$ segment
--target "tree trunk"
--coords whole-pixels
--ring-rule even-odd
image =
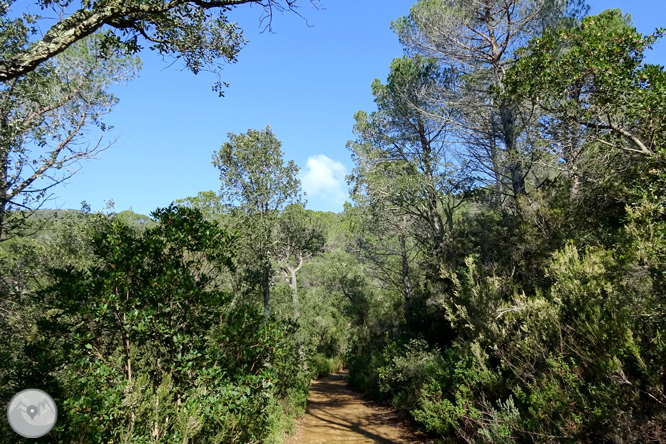
[[[299,307],[300,305],[298,293],[297,277],[297,273],[301,268],[303,264],[303,257],[301,253],[298,266],[293,267],[287,262],[282,268],[285,277],[288,284],[292,290],[292,300],[294,308],[294,319],[297,323],[300,318],[300,311]],[[308,366],[303,345],[299,339],[298,351],[301,362],[302,370],[307,372]]]
[[[444,211],[448,228],[450,233],[452,233],[454,228],[454,221],[453,217],[454,215],[455,209],[451,208],[446,208],[445,206]]]
[[[5,231],[4,226],[6,218],[6,202],[3,198],[4,193],[0,190],[0,242],[4,241],[3,236],[5,235]]]
[[[131,357],[130,352],[131,354],[131,349],[129,339],[125,334],[124,342],[124,346],[126,355],[126,368],[128,380],[129,383],[133,382],[132,381],[132,368]]]
[[[507,209],[504,198],[504,193],[501,169],[501,164],[500,160],[498,156],[498,149],[495,140],[495,135],[491,133],[490,142],[490,148],[492,167],[495,180],[496,190],[496,198],[497,204],[503,214],[505,214]],[[491,126],[493,123],[491,120]]]
[[[500,134],[500,138],[504,143],[504,149],[507,154],[508,168],[511,176],[513,196],[515,200],[520,196],[526,194],[523,172],[516,146],[516,122],[513,108],[509,105],[501,103],[498,104],[493,101],[491,106],[498,107],[500,126],[496,131],[494,122],[491,122],[493,130],[493,137]],[[499,88],[500,92],[504,92],[505,88],[504,81],[506,67],[502,60],[503,52],[495,34],[495,23],[490,12],[490,8],[486,5],[485,16],[488,29],[492,59],[491,64],[495,72],[495,85]]]
[[[122,329],[122,336],[123,348],[125,356],[125,361],[126,373],[128,381],[128,385],[132,383],[132,374],[131,351],[131,346],[129,338],[127,334],[123,324]],[[126,315],[127,314],[123,313],[123,322],[126,326]],[[119,306],[117,305],[116,309],[118,310]]]
[[[421,147],[423,154],[424,171],[427,181],[427,195],[429,223],[432,227],[436,244],[435,251],[440,251],[444,236],[443,223],[438,208],[437,191],[435,187],[434,172],[435,167],[433,164],[432,148],[426,134],[425,126],[420,117],[417,117],[418,128]]]
[[[490,155],[491,168],[495,183],[495,199],[497,207],[501,210],[502,214],[506,214],[506,206],[504,196],[504,190],[502,172],[502,163],[499,154],[500,149],[497,145],[497,140],[498,138],[496,126],[496,121],[495,104],[491,101],[490,105],[487,109],[487,114],[484,116],[487,121],[487,133],[488,151]]]
[[[515,124],[515,118],[513,109],[503,105],[500,109],[500,116],[502,136],[509,161],[508,166],[512,182],[512,190],[515,198],[526,194],[525,184],[522,167],[520,163],[519,154],[516,147]]]
[[[561,138],[567,140],[562,151],[562,158],[564,159],[569,175],[572,179],[572,185],[570,189],[570,197],[574,199],[578,197],[580,185],[580,174],[578,170],[577,157],[580,151],[578,147],[580,142],[579,133],[581,125],[573,121],[570,121],[565,124],[563,131],[567,135]],[[576,96],[571,92],[567,97],[572,98]]]
[[[299,262],[296,267],[292,267],[288,262],[288,258],[284,261],[284,265],[281,267],[285,278],[289,286],[292,290],[292,300],[294,307],[294,319],[297,321],[300,317],[300,305],[298,293],[297,276],[297,272],[302,268],[303,262],[302,252],[299,256]]]

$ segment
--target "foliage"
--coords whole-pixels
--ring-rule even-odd
[[[140,66],[138,58],[125,56],[103,46],[104,34],[98,33],[78,42],[25,76],[5,82],[0,89],[0,235],[4,240],[26,220],[17,213],[12,218],[6,214],[14,210],[28,210],[43,203],[50,189],[73,175],[80,161],[93,158],[113,144],[103,142],[103,136],[108,128],[102,119],[118,100],[108,91],[112,86],[123,83],[133,78]],[[93,130],[99,131],[99,136],[94,135]]]
[[[320,354],[315,354],[312,360],[312,374],[315,379],[322,376],[326,376],[330,374],[337,373],[341,369],[343,364],[341,358],[338,356],[329,358],[324,355]]]
[[[548,31],[519,52],[521,57],[508,74],[507,93],[531,100],[551,118],[542,122],[553,136],[566,136],[561,132],[581,126],[585,130],[581,137],[604,145],[642,154],[649,155],[664,145],[666,132],[663,103],[666,96],[666,74],[661,66],[642,64],[645,52],[665,33],[660,28],[653,35],[643,36],[627,23],[628,19],[618,10],[607,10],[598,15],[584,19],[579,26],[568,30]],[[565,147],[570,150],[578,147]]]
[[[265,130],[250,130],[244,134],[228,134],[229,139],[213,157],[213,163],[220,171],[221,188],[220,196],[223,201],[234,209],[234,227],[245,234],[239,238],[241,250],[245,253],[240,255],[241,269],[246,275],[243,279],[251,285],[258,286],[263,296],[264,314],[267,319],[271,311],[270,292],[270,283],[275,271],[270,260],[275,257],[274,233],[277,215],[287,204],[301,202],[300,180],[297,178],[298,168],[291,160],[285,165],[282,157],[281,144],[268,125]]]
[[[511,0],[505,1],[421,0],[414,4],[407,15],[393,22],[392,27],[408,53],[434,57],[441,65],[454,72],[456,81],[429,94],[430,100],[438,104],[443,111],[436,113],[449,125],[451,134],[450,140],[459,143],[469,164],[466,173],[474,177],[476,182],[494,186],[494,202],[503,212],[516,211],[516,201],[531,190],[530,175],[536,159],[530,149],[533,116],[517,102],[509,100],[496,100],[492,91],[504,91],[506,72],[515,60],[515,50],[543,31],[558,24],[569,24],[588,10],[584,0]]]
[[[663,379],[666,363],[663,358],[665,250],[663,120],[658,111],[663,101],[663,68],[642,64],[644,54],[663,32],[641,37],[620,12],[611,10],[579,22],[555,20],[532,37],[527,47],[514,53],[518,59],[488,91],[488,100],[533,116],[531,121],[516,119],[517,138],[531,157],[527,193],[514,199],[515,213],[499,206],[493,197],[498,185],[478,186],[462,206],[441,249],[424,245],[422,254],[440,265],[436,277],[424,270],[417,260],[408,262],[415,280],[413,305],[406,315],[376,316],[395,307],[390,276],[401,273],[400,261],[383,261],[388,273],[371,276],[378,291],[368,293],[367,304],[373,308],[353,337],[346,357],[352,384],[374,396],[391,401],[398,410],[443,442],[494,443],[664,442],[666,419]],[[457,22],[470,30],[498,14],[478,17],[469,14],[477,3],[423,1],[414,6],[409,17],[395,25],[412,51],[460,63],[479,59],[469,47],[440,47],[442,41],[482,42],[478,33],[463,34]],[[375,231],[360,232],[357,257],[362,265],[382,240]],[[388,193],[368,195],[389,209],[409,201],[401,195]],[[381,139],[367,139],[364,152],[382,151]],[[442,121],[455,121],[446,114],[452,102],[449,95],[439,110]],[[407,224],[403,234],[416,237],[424,231]],[[361,221],[362,208],[347,209],[348,217]],[[435,32],[448,26],[452,31],[444,36]]]
[[[407,317],[414,300],[425,290],[416,286],[424,274],[437,275],[440,255],[423,254],[428,251],[441,251],[453,233],[454,219],[458,217],[459,209],[468,200],[472,179],[465,171],[466,162],[452,147],[449,138],[450,126],[447,120],[454,111],[442,107],[432,97],[453,84],[456,74],[450,69],[444,69],[432,58],[416,55],[411,58],[405,57],[394,59],[385,85],[376,79],[371,86],[378,111],[369,114],[361,110],[355,114],[354,132],[356,140],[348,142],[347,146],[352,152],[355,167],[348,179],[352,188],[351,194],[355,205],[352,211],[358,227],[356,237],[359,251],[370,265],[374,275],[387,287],[403,294],[404,312]]]
[[[300,204],[292,204],[283,210],[276,223],[273,235],[276,242],[275,255],[279,267],[287,283],[291,289],[294,315],[294,320],[298,321],[300,317],[300,307],[297,274],[303,266],[305,261],[322,252],[325,244],[323,228],[313,217],[314,212],[305,210]]]
[[[2,374],[4,387],[40,386],[54,396],[60,412],[58,424],[50,436],[56,442],[259,442],[281,433],[284,427],[282,402],[286,407],[304,390],[295,373],[287,369],[287,356],[298,354],[284,326],[265,321],[258,307],[230,307],[231,296],[215,289],[214,280],[221,269],[232,267],[233,238],[214,223],[205,221],[199,211],[180,207],[169,207],[152,213],[158,224],[138,232],[120,218],[91,215],[94,220],[85,230],[90,233],[90,259],[78,266],[55,261],[50,264],[45,288],[38,292],[39,298],[28,296],[39,309],[28,338],[19,342],[14,354],[16,368]],[[14,442],[16,435],[3,429],[3,441]]]
[[[240,208],[249,215],[256,214],[264,216],[282,209],[287,204],[300,201],[300,183],[297,178],[298,168],[291,160],[285,166],[282,157],[281,144],[269,126],[262,130],[250,130],[244,134],[237,135],[233,133],[228,134],[229,141],[224,143],[222,147],[213,157],[213,164],[220,170],[220,179],[222,183],[221,198],[226,203]]]
[[[219,71],[219,59],[228,62],[235,62],[237,54],[245,42],[240,28],[225,15],[236,5],[244,3],[258,3],[265,7],[269,18],[273,11],[293,10],[297,3],[293,0],[261,2],[257,0],[225,0],[209,2],[193,1],[181,1],[171,2],[157,1],[128,3],[120,1],[74,1],[54,2],[50,0],[38,0],[35,5],[41,9],[53,9],[59,18],[41,37],[31,42],[22,36],[29,31],[36,35],[36,22],[43,17],[32,13],[14,14],[14,18],[8,18],[11,2],[5,3],[0,10],[0,23],[4,29],[0,34],[3,49],[10,46],[11,50],[0,54],[0,81],[7,81],[27,74],[77,42],[105,27],[107,31],[103,38],[103,46],[129,54],[133,54],[143,49],[139,39],[146,41],[152,50],[184,60],[186,67],[196,74],[202,70]],[[222,82],[218,81],[214,88],[221,93]]]
[[[200,192],[195,196],[189,197],[182,199],[175,200],[174,204],[196,209],[202,212],[207,219],[216,219],[221,218],[224,212],[225,206],[219,194],[212,190]]]
[[[607,11],[578,23],[569,7],[586,9],[580,2],[532,1],[480,2],[421,0],[395,26],[410,55],[393,61],[387,83],[373,82],[377,111],[356,113],[355,140],[349,143],[356,166],[351,178],[354,202],[341,214],[313,212],[302,207],[297,166],[282,159],[281,144],[269,128],[230,137],[213,159],[221,174],[222,191],[200,193],[154,213],[153,222],[133,213],[56,212],[54,221],[36,212],[33,237],[19,236],[0,244],[0,332],[12,345],[0,345],[0,398],[6,400],[24,385],[44,387],[61,407],[61,417],[50,438],[53,442],[199,442],[278,443],[292,427],[289,417],[304,412],[310,378],[348,367],[350,385],[392,405],[431,436],[444,442],[491,443],[666,443],[666,341],[666,182],[662,114],[664,68],[642,64],[645,53],[660,35],[640,36],[620,11]],[[485,165],[498,180],[482,181],[475,169]],[[0,440],[16,442],[5,425],[0,424]],[[449,142],[466,146],[459,158]],[[3,31],[20,35],[21,22]]]

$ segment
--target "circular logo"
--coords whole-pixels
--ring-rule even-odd
[[[52,398],[44,391],[37,389],[27,389],[15,394],[8,406],[7,413],[9,423],[13,430],[18,434],[27,438],[37,438],[46,435],[53,427],[57,418],[57,408]]]

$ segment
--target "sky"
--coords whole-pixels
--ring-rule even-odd
[[[285,160],[294,160],[301,170],[300,177],[309,209],[340,212],[348,195],[345,177],[354,168],[345,143],[352,138],[353,114],[360,109],[370,112],[375,109],[370,86],[375,77],[385,81],[391,59],[402,56],[402,48],[390,27],[391,21],[407,13],[415,0],[321,0],[322,9],[316,10],[305,0],[301,0],[299,12],[307,21],[292,13],[276,14],[273,18],[273,33],[264,30],[260,22],[264,10],[256,6],[243,5],[230,12],[228,17],[240,25],[248,42],[238,55],[238,63],[225,66],[220,77],[230,85],[222,99],[210,88],[217,78],[209,73],[194,74],[148,50],[141,53],[143,68],[136,79],[112,90],[120,101],[104,121],[113,126],[106,140],[119,140],[97,159],[83,162],[80,171],[66,183],[52,189],[53,196],[42,208],[79,209],[84,199],[95,211],[103,209],[112,199],[116,211],[131,209],[136,213],[147,214],[176,200],[195,195],[200,191],[220,190],[219,172],[211,163],[213,153],[226,141],[229,131],[237,134],[269,125],[281,141]],[[666,27],[666,0],[588,0],[591,15],[612,7],[630,13],[639,32],[650,33],[659,26]],[[666,43],[666,38],[648,54],[647,62],[666,65]]]

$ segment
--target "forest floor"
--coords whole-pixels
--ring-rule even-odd
[[[428,442],[415,434],[405,422],[399,419],[393,410],[366,399],[349,388],[346,381],[347,373],[341,372],[313,381],[307,401],[307,407],[305,415],[296,421],[296,432],[286,440],[286,444],[331,443],[419,444]]]

